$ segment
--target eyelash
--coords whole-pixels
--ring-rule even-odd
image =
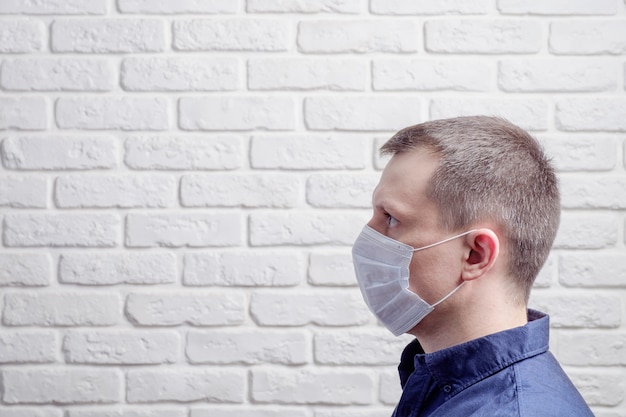
[[[387,220],[387,224],[390,228],[391,227],[398,223],[397,219],[396,219],[388,213],[385,212],[384,214]],[[391,223],[393,222],[394,224]]]

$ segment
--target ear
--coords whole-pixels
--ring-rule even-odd
[[[466,236],[466,244],[469,246],[470,250],[465,259],[462,272],[462,280],[468,280],[476,279],[487,273],[494,265],[499,253],[499,240],[496,234],[491,229],[484,228],[473,231]]]

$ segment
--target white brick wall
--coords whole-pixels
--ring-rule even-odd
[[[386,160],[375,149],[397,129],[429,119],[478,113],[501,115],[534,132],[554,159],[563,193],[563,218],[553,253],[538,279],[530,304],[552,314],[552,348],[598,417],[626,416],[626,26],[626,3],[621,0],[339,0],[46,0],[40,1],[0,0],[0,417],[388,417],[400,394],[395,366],[407,338],[394,338],[375,323],[356,287],[348,249],[369,215],[370,197]]]

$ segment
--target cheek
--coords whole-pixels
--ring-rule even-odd
[[[460,270],[451,259],[451,255],[441,251],[433,251],[430,253],[425,252],[420,254],[414,254],[409,267],[410,274],[409,283],[409,289],[430,303],[435,302],[443,295],[447,294],[456,285],[456,281],[460,274]]]

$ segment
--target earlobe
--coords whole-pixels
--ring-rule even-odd
[[[499,253],[499,240],[497,236],[491,229],[484,228],[478,229],[467,235],[466,241],[470,250],[465,260],[462,275],[462,279],[467,280],[477,279],[487,273],[494,265]]]

